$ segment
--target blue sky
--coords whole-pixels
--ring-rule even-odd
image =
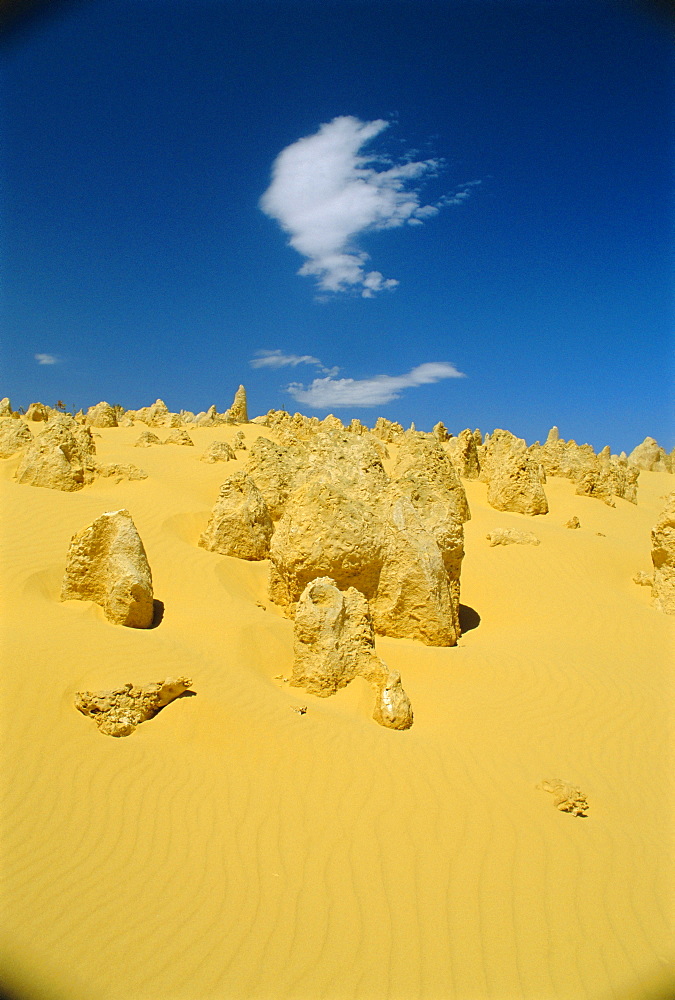
[[[36,400],[85,407],[102,399],[134,408],[162,397],[171,409],[225,408],[242,381],[254,415],[272,407],[373,422],[380,415],[428,430],[439,418],[451,429],[505,427],[533,442],[556,422],[563,437],[629,450],[649,433],[672,449],[673,58],[669,27],[643,4],[605,0],[500,0],[287,2],[176,0],[91,0],[66,4],[21,26],[3,41],[1,83],[2,390],[16,407]]]

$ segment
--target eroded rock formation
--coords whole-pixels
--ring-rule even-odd
[[[478,479],[480,475],[480,464],[475,434],[469,429],[465,429],[456,437],[450,437],[446,444],[446,450],[455,469],[461,477],[469,479]]]
[[[130,683],[116,689],[94,693],[87,691],[75,693],[75,706],[79,711],[93,719],[101,732],[114,737],[122,737],[130,735],[138,725],[156,715],[160,710],[183,694],[192,686],[192,679],[185,677],[175,679],[169,678],[161,682],[152,683],[144,686],[136,686]]]
[[[179,428],[175,428],[169,432],[164,442],[165,445],[169,445],[188,446],[193,447],[194,443],[185,429]]]
[[[85,426],[97,427],[101,428],[118,426],[118,422],[116,410],[112,406],[106,402],[102,401],[88,409],[84,419]]]
[[[535,787],[553,795],[553,805],[561,811],[568,812],[575,816],[586,817],[589,807],[587,799],[578,787],[558,778],[545,779]]]
[[[653,584],[652,593],[655,608],[667,614],[675,614],[675,491],[669,495],[664,509],[657,523],[651,531],[651,552],[653,567]]]
[[[61,490],[70,492],[79,490],[93,481],[96,472],[95,447],[90,429],[80,426],[70,415],[58,414],[50,418],[45,427],[28,445],[16,473],[16,479],[21,484]]]
[[[32,444],[33,436],[29,428],[23,421],[15,419],[10,416],[4,416],[0,418],[0,458],[8,458]]]
[[[294,661],[291,685],[303,687],[310,693],[323,697],[329,696],[348,684],[357,675],[365,678],[376,690],[376,702],[373,716],[379,724],[396,729],[407,729],[412,725],[413,715],[409,700],[402,687],[399,672],[390,670],[375,654],[373,627],[366,600],[361,592],[351,587],[341,591],[330,577],[322,577],[309,582],[297,603],[294,632]]]
[[[672,459],[658,443],[654,438],[647,436],[644,441],[633,450],[628,457],[628,462],[640,469],[647,471],[673,472]]]
[[[134,447],[149,447],[162,444],[160,438],[150,430],[145,430],[140,435],[138,439],[134,442]]]
[[[129,511],[124,509],[104,513],[91,524],[73,536],[67,556],[66,569],[61,592],[61,600],[90,600],[101,606],[107,619],[113,623],[135,628],[148,628],[152,625],[154,612],[152,578],[144,547]]]
[[[243,385],[240,385],[235,394],[233,402],[228,411],[230,419],[238,423],[244,423],[248,422],[248,416],[246,390]]]
[[[514,544],[525,544],[540,545],[540,539],[531,532],[523,531],[511,528],[494,529],[485,536],[491,546]]]
[[[539,461],[531,456],[524,440],[503,429],[497,429],[490,435],[486,435],[484,442],[477,450],[480,466],[479,478],[488,483],[488,503],[496,509],[507,512],[514,512],[532,515],[548,513],[548,504],[542,483],[543,477]]]
[[[220,487],[219,497],[213,509],[208,525],[199,540],[199,545],[207,550],[248,560],[261,560],[267,558],[273,530],[272,521],[263,497],[252,479],[243,472],[232,474]]]
[[[213,441],[200,458],[201,461],[211,464],[233,460],[237,457],[228,443],[223,441]]]

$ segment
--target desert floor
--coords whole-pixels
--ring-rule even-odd
[[[673,831],[672,668],[674,620],[652,609],[649,589],[632,582],[637,570],[651,571],[649,534],[675,476],[641,472],[638,505],[576,497],[571,482],[553,478],[545,486],[552,512],[534,519],[491,510],[481,482],[464,482],[471,508],[462,580],[465,632],[457,648],[430,648],[412,641],[377,638],[377,653],[400,672],[416,716],[409,732],[386,730],[371,720],[373,693],[361,678],[331,699],[313,698],[282,680],[291,674],[293,626],[266,598],[268,563],[245,563],[196,546],[222,481],[246,460],[208,466],[197,459],[212,440],[232,440],[236,427],[190,430],[196,447],[132,448],[143,426],[98,430],[98,459],[139,465],[150,474],[144,482],[102,480],[73,494],[15,484],[16,457],[0,463],[2,619],[2,874],[4,982],[43,1000],[610,1000],[666,997],[672,944]],[[58,599],[70,537],[106,510],[130,509],[146,548],[164,618],[150,631],[111,626],[95,604]],[[126,739],[109,738],[73,707],[74,692],[192,676],[194,696],[180,698]],[[560,812],[536,783],[553,776],[580,786],[591,804],[586,819]],[[541,545],[489,548],[485,532],[505,525],[534,530]],[[271,431],[247,424],[247,442]],[[562,526],[572,514],[580,518],[579,531]]]

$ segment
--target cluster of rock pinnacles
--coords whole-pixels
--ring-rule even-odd
[[[544,487],[547,475],[562,476],[576,482],[576,493],[614,505],[615,496],[636,504],[639,469],[673,472],[675,461],[649,437],[627,458],[561,439],[553,427],[545,443],[530,446],[504,429],[485,436],[468,428],[454,438],[440,422],[431,433],[420,433],[380,418],[372,431],[354,419],[348,427],[332,415],[322,420],[272,410],[252,422],[274,429],[278,443],[260,436],[249,449],[245,468],[226,478],[198,545],[209,551],[248,560],[270,560],[269,597],[294,619],[294,661],[291,683],[321,697],[332,695],[358,675],[367,679],[375,691],[374,720],[389,728],[408,729],[414,716],[398,672],[388,668],[375,653],[374,634],[415,639],[432,646],[453,646],[459,639],[460,570],[464,554],[463,525],[471,516],[461,478],[486,481],[491,507],[533,516],[549,512]],[[21,421],[5,399],[0,404],[0,457],[23,452],[15,477],[19,483],[70,491],[81,489],[99,475],[141,480],[148,475],[136,467],[98,464],[91,427],[146,425],[136,446],[193,445],[186,427],[248,423],[245,389],[240,385],[230,410],[170,413],[162,401],[133,412],[103,402],[74,417],[34,403]],[[110,622],[136,628],[151,628],[156,615],[151,573],[144,547],[128,509],[106,512],[72,538],[60,598],[96,601]],[[141,687],[130,684],[111,691],[77,693],[76,708],[93,718],[103,733],[122,737],[191,687],[191,679],[183,677]],[[675,614],[675,492],[652,533],[653,579],[649,577],[657,609]],[[240,430],[231,445],[216,440],[200,458],[208,463],[231,460],[248,447]],[[489,545],[540,543],[535,534],[507,528],[488,533]],[[397,446],[392,471],[385,471],[389,443]],[[567,795],[554,804],[574,811],[578,805]],[[169,428],[164,443],[150,428]],[[45,428],[34,437],[28,424],[41,422]],[[565,526],[580,528],[576,516]]]

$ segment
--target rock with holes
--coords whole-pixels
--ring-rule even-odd
[[[231,475],[220,487],[219,497],[214,507],[208,524],[199,540],[199,545],[207,550],[247,560],[260,560],[268,558],[270,542],[273,532],[273,524],[263,497],[251,478],[242,472]]]
[[[667,614],[675,614],[675,491],[669,497],[659,519],[651,533],[651,552],[653,567],[653,584],[652,593],[655,608]]]
[[[144,546],[128,510],[106,512],[72,538],[67,556],[66,569],[61,592],[61,600],[90,600],[101,606],[107,619],[112,623],[135,628],[148,628],[152,625],[154,612],[152,578]]]
[[[192,679],[185,677],[175,679],[171,678],[143,686],[138,686],[128,683],[117,689],[92,693],[88,691],[76,692],[75,697],[75,707],[83,714],[91,717],[103,734],[118,737],[130,736],[138,725],[154,716],[164,707],[184,694],[192,685]]]
[[[412,707],[403,689],[399,673],[391,670],[376,656],[373,629],[366,598],[353,587],[341,592],[330,577],[321,577],[309,582],[301,595],[296,608],[294,631],[294,661],[291,685],[305,687],[307,692],[322,697],[333,695],[357,676],[363,676],[375,689],[376,701],[373,716],[381,725],[396,729],[409,729],[413,721]]]
[[[96,471],[95,446],[90,430],[80,425],[70,416],[58,413],[48,421],[43,431],[30,442],[24,453],[15,475],[18,483],[22,484],[71,492],[80,490],[94,480]]]
[[[537,785],[537,789],[546,791],[553,796],[553,805],[561,811],[568,812],[575,816],[583,817],[587,815],[589,805],[586,797],[577,786],[558,778],[544,780]]]
[[[50,419],[54,412],[51,408],[39,402],[35,402],[30,404],[26,412],[25,417],[26,420],[36,422],[46,422]]]
[[[538,465],[530,459],[525,450],[514,450],[501,453],[490,461],[487,500],[495,510],[525,514],[531,516],[548,513],[549,507],[542,483]]]

